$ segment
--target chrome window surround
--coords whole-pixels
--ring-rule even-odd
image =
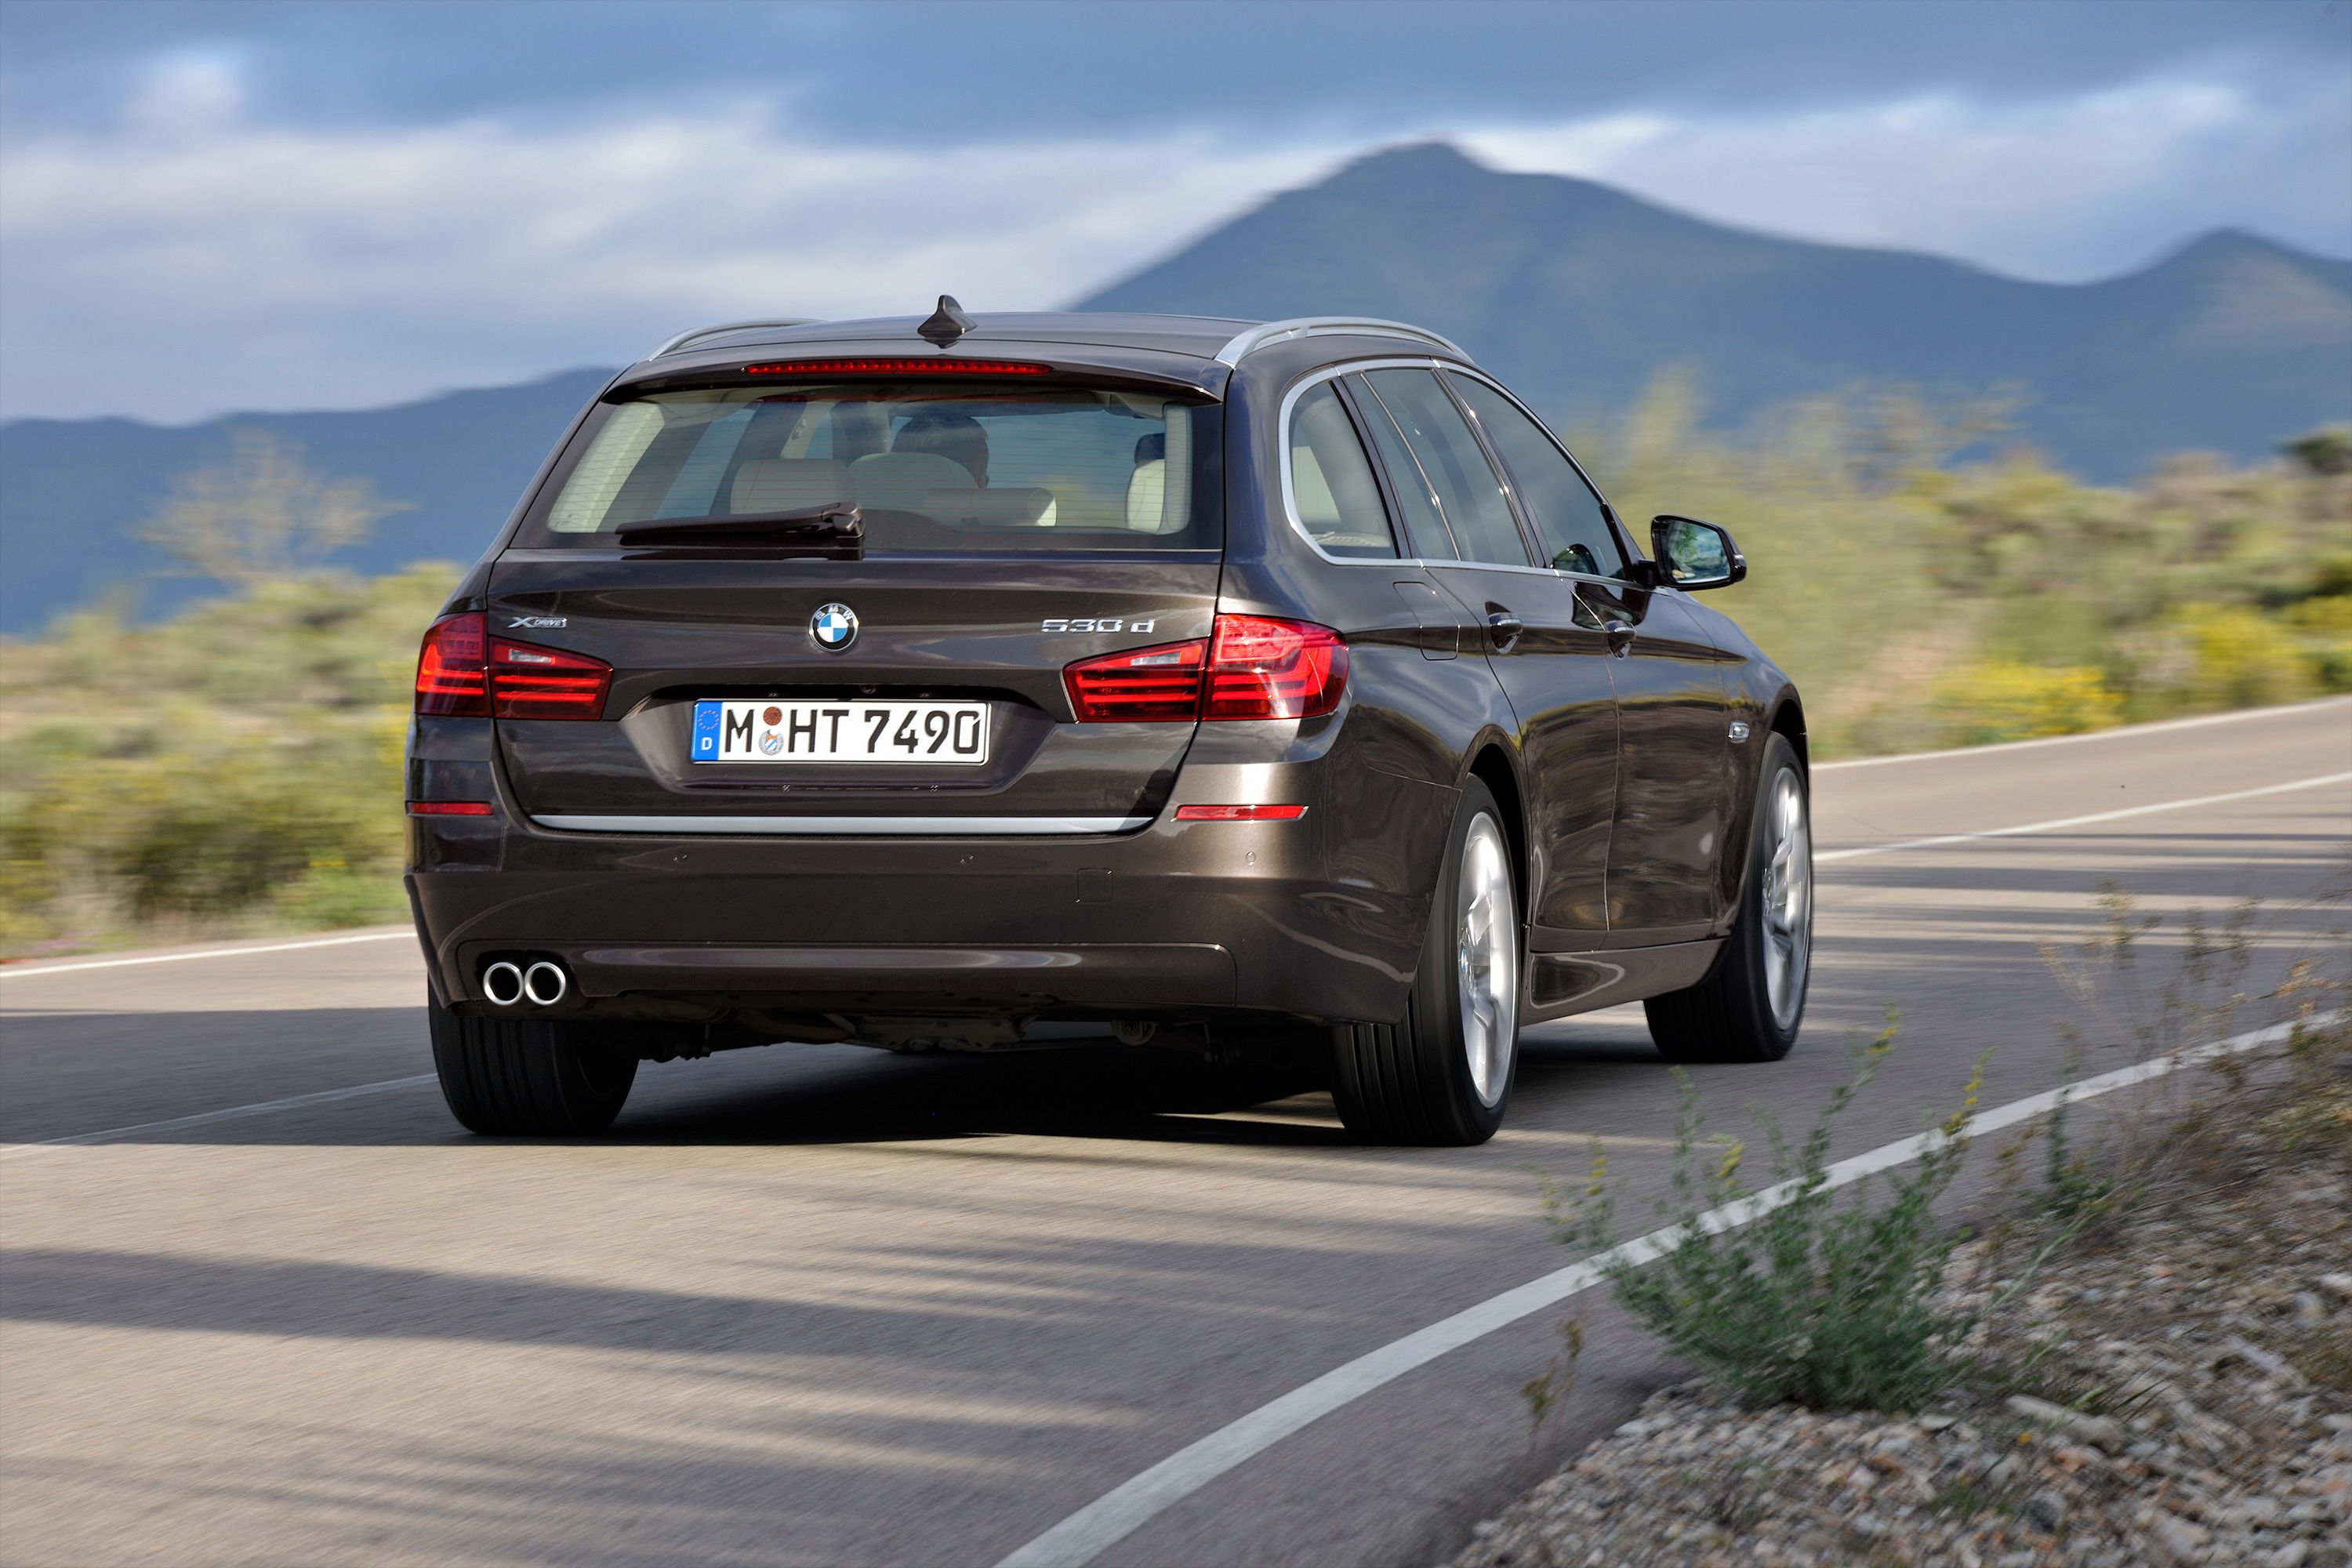
[[[819,318],[773,318],[723,323],[702,327],[679,333],[666,341],[645,357],[649,361],[678,352],[699,341],[737,331],[771,328],[782,328],[814,323]]]
[[[1313,386],[1346,374],[1386,368],[1420,368],[1468,374],[1494,388],[1530,417],[1599,497],[1601,491],[1549,426],[1498,381],[1474,367],[1430,359],[1402,357],[1352,362],[1324,367],[1301,377],[1286,392],[1277,414],[1277,451],[1284,512],[1292,529],[1320,559],[1339,566],[1394,568],[1407,566],[1427,569],[1454,568],[1526,573],[1603,584],[1621,589],[1627,585],[1623,579],[1600,574],[1573,573],[1548,565],[1496,563],[1456,559],[1429,559],[1415,557],[1339,557],[1322,550],[1307,529],[1297,507],[1291,468],[1289,432],[1295,403]]]
[[[1149,826],[1156,819],[1150,816],[1037,817],[954,816],[709,816],[557,814],[530,817],[536,826],[565,831],[630,834],[763,837],[1071,837],[1128,832]]]
[[[1243,358],[1258,349],[1276,342],[1302,337],[1340,335],[1398,337],[1437,346],[1466,362],[1470,357],[1456,344],[1440,334],[1400,321],[1370,318],[1307,317],[1267,322],[1245,330],[1223,344],[1213,359],[1236,368]]]

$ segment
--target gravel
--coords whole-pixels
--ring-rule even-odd
[[[2141,1205],[2044,1265],[2022,1290],[2005,1273],[2025,1249],[1980,1240],[1958,1253],[1947,1288],[1957,1300],[2000,1303],[1972,1342],[1978,1366],[1931,1409],[1902,1414],[1749,1407],[1702,1379],[1658,1393],[1628,1422],[1476,1531],[1453,1568],[1585,1568],[1589,1565],[1959,1564],[1966,1568],[2118,1568],[2139,1564],[2343,1568],[2352,1563],[2352,1187],[2322,1157],[2305,1162],[2242,1150],[2225,1177]]]

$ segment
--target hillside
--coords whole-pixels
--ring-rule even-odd
[[[1371,154],[1310,188],[1282,193],[1152,267],[1084,300],[1081,309],[1214,313],[1262,318],[1355,312],[1414,321],[1454,336],[1557,421],[1609,420],[1662,368],[1696,366],[1714,417],[1731,422],[1780,399],[1874,381],[1966,395],[2009,385],[2026,395],[2017,429],[2065,468],[2104,482],[2131,479],[2164,453],[2199,448],[2252,460],[2288,436],[2352,414],[2352,263],[2309,256],[2241,232],[2210,233],[2142,271],[2085,286],[2027,283],[1933,257],[1774,238],[1694,219],[1590,181],[1491,171],[1441,143]]]
[[[309,465],[334,478],[367,478],[383,496],[413,507],[379,521],[369,542],[337,558],[354,571],[379,574],[424,559],[467,563],[478,556],[567,423],[609,378],[610,371],[571,371],[522,385],[461,392],[383,409],[328,413],[236,415],[189,426],[161,426],[126,419],[17,420],[0,426],[0,633],[24,635],[112,588],[129,588],[150,616],[215,591],[209,582],[167,574],[173,563],[136,538],[132,530],[170,491],[173,476],[226,461],[233,427],[257,426],[303,445]]]
[[[1440,143],[1366,156],[1308,189],[1282,193],[1160,262],[1082,302],[1081,307],[1258,317],[1360,312],[1419,321],[1455,337],[1559,424],[1608,426],[1662,369],[1696,368],[1712,424],[1729,426],[1783,399],[1882,382],[1963,397],[2005,387],[2022,396],[2013,431],[2074,472],[2107,483],[2135,479],[2164,454],[2197,448],[2255,461],[2284,438],[2352,415],[2352,263],[2305,255],[2244,233],[2209,234],[2144,270],[2087,286],[2030,284],[1932,257],[1779,239],[1693,219],[1589,181],[1490,171]],[[181,473],[224,460],[233,426],[257,426],[303,444],[311,466],[332,477],[361,477],[415,509],[386,519],[342,563],[373,574],[422,559],[471,560],[506,514],[551,442],[606,373],[577,370],[519,386],[476,390],[371,412],[236,416],[181,428],[117,419],[17,421],[0,426],[0,634],[23,635],[110,587],[132,588],[149,616],[210,591],[205,583],[159,574],[167,564],[131,533]]]

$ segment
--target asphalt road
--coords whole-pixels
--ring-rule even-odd
[[[1565,1262],[1538,1222],[1535,1169],[1580,1175],[1599,1139],[1642,1226],[1664,1178],[1676,1093],[1632,1008],[1532,1030],[1509,1124],[1484,1149],[1402,1152],[1347,1146],[1321,1096],[1234,1110],[1154,1058],[905,1058],[844,1047],[780,1047],[647,1068],[612,1137],[584,1143],[496,1143],[459,1133],[428,1081],[163,1130],[109,1131],[427,1072],[414,945],[393,939],[156,963],[0,973],[0,1556],[14,1563],[990,1563],[1165,1455],[1344,1361]],[[1898,1139],[1952,1109],[1976,1057],[1993,1047],[1985,1105],[2046,1089],[2064,1075],[2068,1030],[2089,1042],[2084,1071],[2122,1064],[2179,965],[2187,918],[2261,899],[2240,989],[2262,989],[2296,955],[2342,954],[2341,914],[2309,900],[2347,868],[2352,781],[2277,789],[2352,770],[2352,701],[2200,725],[1821,771],[1819,954],[1806,1037],[1785,1063],[1697,1071],[1715,1124],[1747,1132],[1751,1104],[1801,1127],[1893,1003],[1903,1009],[1902,1047],[1838,1133],[1841,1152]],[[1412,1564],[1458,1547],[1471,1523],[1675,1373],[1602,1300],[1584,1300],[1588,1346],[1567,1412],[1532,1438],[1517,1391],[1552,1354],[1554,1313],[1502,1331],[1388,1384],[1204,1487],[1105,1552],[1106,1564]],[[2092,930],[2103,882],[2161,918],[2127,983],[2077,995],[2038,950]],[[2074,827],[1905,848],[1914,841],[2091,816]]]

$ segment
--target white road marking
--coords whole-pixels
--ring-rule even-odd
[[[2352,771],[2215,795],[2152,804],[2062,819],[1816,853],[1814,861],[1820,863],[1956,845],[1986,839],[2050,832],[2169,811],[2205,806],[2352,782]]]
[[[1204,1436],[1104,1495],[1001,1559],[994,1568],[1079,1568],[1171,1506],[1303,1427],[1429,1362],[1598,1284],[1612,1263],[1644,1264],[1675,1250],[1688,1235],[1680,1226],[1663,1228],[1506,1291],[1347,1363]],[[2285,1040],[2294,1026],[2282,1024],[2079,1081],[1979,1113],[1964,1124],[1962,1136],[1976,1137],[2044,1114],[2064,1101],[2093,1099],[2210,1059]],[[1833,1190],[1915,1159],[1945,1141],[1940,1130],[1891,1143],[1829,1166],[1826,1185]],[[1784,1182],[1697,1217],[1699,1233],[1711,1234],[1739,1226],[1787,1203],[1796,1184]],[[2326,1026],[2348,1016],[2341,1012],[2317,1021]]]
[[[2333,709],[2352,708],[2352,698],[2335,697],[2271,707],[2246,709],[2188,718],[2123,726],[2084,732],[1916,752],[1840,760],[1813,764],[1812,773],[1997,753],[2043,747],[2127,739],[2141,736]]]
[[[131,957],[33,964],[0,964],[0,979],[210,958],[269,953],[403,938],[415,939],[413,929],[405,929],[289,942],[272,944],[210,949]]]
[[[436,1075],[427,1074],[320,1091],[185,1116],[16,1144],[0,1145],[0,1160],[48,1148],[99,1143],[129,1137],[179,1130],[283,1110],[335,1102],[435,1083]]]
[[[2352,698],[2327,698],[2302,703],[2252,709],[2080,733],[1976,746],[1837,761],[1814,764],[1814,773],[1932,760],[1978,756],[2045,746],[2113,740],[2335,708],[2352,708]],[[143,964],[302,950],[393,939],[413,933],[404,929],[252,946],[222,948],[109,959],[0,965],[0,979]],[[2000,830],[1992,834],[1968,835],[1817,856],[1817,861],[1957,842],[1974,837],[2042,831],[2108,818],[2086,817],[2065,823],[2043,824]],[[2216,796],[2175,804],[2184,806],[2215,803],[2241,796]],[[2336,776],[2309,783],[2332,783]],[[2160,805],[2138,810],[2170,809]]]

